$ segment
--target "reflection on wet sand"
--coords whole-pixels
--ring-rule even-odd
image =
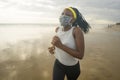
[[[8,43],[6,48],[0,48],[0,80],[52,80],[52,70],[54,62],[54,56],[50,55],[47,49],[50,44],[50,41],[53,35],[52,32],[51,34],[47,35],[49,34],[44,35],[42,38],[27,40],[22,40],[14,44],[12,44]],[[91,31],[91,32],[85,35],[85,45],[86,49],[85,51],[85,55],[84,59],[80,61],[81,65],[81,74],[78,80],[120,80],[119,74],[120,72],[119,68],[120,68],[119,60],[120,54],[120,44],[119,46],[120,40],[120,32],[112,31],[108,31],[101,29],[99,30]]]
[[[17,52],[17,54],[11,53],[11,56],[8,55],[9,53],[6,54],[6,56],[9,56],[9,59],[5,60],[1,62],[0,63],[0,80],[47,80],[51,78],[52,71],[51,68],[52,70],[53,61],[52,57],[46,55],[47,52],[45,51],[42,52],[42,53],[39,54],[36,52],[29,54],[27,54],[27,52],[23,54],[22,52],[22,55],[20,54],[21,52]],[[44,53],[46,54],[41,54]],[[33,52],[32,50],[31,52]]]
[[[22,40],[14,44],[7,43],[6,45],[7,47],[3,49],[2,47],[0,50],[0,80],[45,80],[52,79],[52,71],[53,61],[54,56],[50,56],[50,55],[47,50],[48,46],[49,46],[50,42],[51,35],[48,35],[45,39],[43,36],[43,38],[24,40]],[[46,40],[47,42],[43,41]]]

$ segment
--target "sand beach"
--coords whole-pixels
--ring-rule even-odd
[[[27,39],[20,40],[14,43],[7,42],[7,43],[1,45],[0,48],[0,80],[52,80],[52,70],[54,62],[54,56],[49,54],[48,49],[47,49],[50,45],[51,40],[53,36],[55,33],[53,32],[55,28],[56,27],[50,27],[50,28],[46,33],[45,29],[41,34],[41,31],[39,31],[38,35],[37,33],[38,37],[31,38]],[[107,27],[99,29],[91,29],[91,31],[87,34],[84,35],[85,41],[85,55],[83,59],[84,60],[80,60],[81,72],[81,74],[78,80],[120,80],[120,36],[120,26],[114,26],[116,27],[109,28]],[[0,37],[3,37],[5,35],[1,35]],[[39,35],[43,34],[40,37]]]

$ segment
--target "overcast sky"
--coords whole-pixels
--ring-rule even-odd
[[[79,10],[83,15],[87,21],[91,24],[112,24],[118,22],[120,22],[120,0],[0,0],[0,23],[58,23],[59,21],[58,19],[60,15],[64,8],[71,6],[74,7],[78,8]]]

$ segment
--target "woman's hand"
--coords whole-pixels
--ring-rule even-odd
[[[51,44],[59,48],[61,48],[63,44],[62,43],[60,39],[58,38],[60,37],[54,36],[52,41]]]
[[[54,54],[55,46],[51,46],[53,47],[49,47],[48,49],[51,54]]]

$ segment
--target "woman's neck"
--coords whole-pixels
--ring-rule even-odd
[[[67,31],[72,28],[70,27],[72,26],[65,26],[67,27],[63,27],[63,31]]]

